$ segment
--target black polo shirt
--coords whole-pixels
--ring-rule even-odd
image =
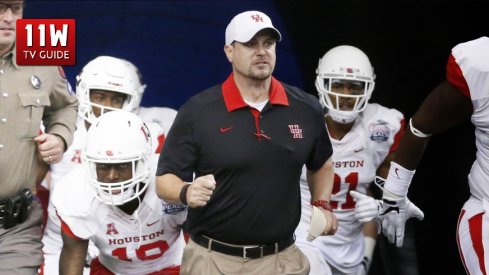
[[[305,163],[310,170],[318,170],[332,154],[332,147],[325,127],[323,111],[317,99],[295,87],[288,86],[272,78],[269,97],[269,101],[261,112],[248,106],[242,98],[231,74],[224,83],[206,90],[192,97],[180,109],[166,140],[158,165],[157,175],[171,173],[188,182],[193,182],[193,172],[197,177],[212,173],[216,181],[216,188],[207,206],[198,208],[188,208],[187,229],[190,234],[201,234],[228,243],[249,245],[274,243],[290,237],[299,223],[301,210],[301,202],[299,182],[302,167]]]

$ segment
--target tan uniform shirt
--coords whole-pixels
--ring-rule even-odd
[[[60,135],[68,147],[72,142],[76,123],[78,104],[77,98],[71,90],[61,67],[51,66],[18,66],[15,61],[15,46],[14,50],[8,53],[0,59],[0,199],[11,196],[21,189],[34,187],[37,168],[36,164],[37,144],[32,139],[39,135],[41,120],[45,126],[47,133]]]

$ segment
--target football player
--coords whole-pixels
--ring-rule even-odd
[[[404,134],[404,117],[400,112],[369,101],[375,86],[375,74],[369,59],[364,52],[354,46],[342,45],[331,49],[320,59],[317,71],[316,86],[319,96],[319,100],[325,110],[325,121],[333,147],[334,185],[331,200],[331,205],[339,222],[338,230],[334,236],[319,236],[312,242],[306,241],[311,215],[310,196],[304,170],[301,179],[302,211],[301,221],[296,231],[297,238],[296,242],[306,255],[311,263],[311,274],[366,274],[372,257],[376,241],[377,232],[375,223],[371,222],[378,214],[381,202],[367,195],[370,185],[376,176],[386,177],[390,162],[397,147],[399,138]]]
[[[101,115],[88,130],[86,138],[86,145],[82,153],[83,163],[68,173],[53,189],[52,202],[61,221],[63,245],[60,257],[59,269],[61,274],[80,274],[83,270],[90,239],[101,252],[91,263],[91,274],[178,274],[184,243],[181,227],[186,217],[186,206],[169,204],[159,199],[155,191],[155,172],[159,155],[153,153],[151,134],[145,123],[135,114],[121,109]]]
[[[409,130],[399,144],[398,153],[391,165],[383,194],[384,203],[382,227],[383,232],[389,240],[398,246],[402,246],[404,241],[404,227],[406,220],[412,217],[420,219],[424,214],[420,211],[411,211],[414,206],[407,198],[408,189],[417,167],[432,134],[440,133],[462,122],[470,119],[475,127],[477,154],[468,177],[468,181],[471,195],[462,208],[457,225],[457,242],[462,262],[465,267],[467,274],[487,274],[489,270],[489,259],[488,255],[489,239],[487,234],[489,223],[489,187],[488,183],[489,175],[489,140],[488,135],[489,125],[489,37],[485,36],[477,39],[456,45],[452,50],[446,66],[446,79],[431,91],[409,122]]]
[[[146,87],[143,83],[138,69],[130,62],[123,59],[107,56],[99,56],[85,65],[77,77],[76,92],[80,104],[79,109],[79,115],[73,143],[64,154],[62,162],[49,166],[51,179],[48,190],[53,188],[65,174],[82,164],[83,160],[81,156],[82,149],[85,145],[87,130],[93,122],[100,114],[110,111],[121,109],[137,113],[146,123],[150,130],[153,141],[153,152],[159,153],[163,145],[165,138],[172,124],[177,112],[171,108],[157,107],[139,107]],[[58,275],[58,260],[62,245],[62,241],[60,233],[60,222],[51,203],[49,202],[47,223],[44,229],[43,241],[44,263],[42,267],[43,274]],[[88,261],[97,255],[97,249],[90,245]],[[44,167],[45,174],[48,167]]]

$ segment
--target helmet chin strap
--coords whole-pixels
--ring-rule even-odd
[[[336,111],[337,110],[329,109],[327,115],[328,116],[334,121],[341,124],[348,124],[354,122],[358,116],[358,113],[354,112],[350,113],[344,113]]]
[[[142,239],[142,224],[139,216],[139,212],[138,212],[141,205],[141,200],[140,196],[137,197],[138,201],[138,207],[136,209],[134,214],[137,221],[138,221],[139,229],[139,240],[137,249],[139,249],[141,245]]]
[[[103,200],[104,202],[115,205],[121,205],[124,203],[121,203],[130,197],[134,194],[134,192],[133,188],[129,188],[128,190],[115,195],[113,194],[109,194],[102,191],[101,193],[100,191],[100,196]]]

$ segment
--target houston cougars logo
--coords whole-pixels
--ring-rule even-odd
[[[293,125],[288,125],[289,128],[291,133],[292,133],[294,139],[302,139],[303,137],[302,133],[302,129],[299,128],[299,125],[295,124]]]
[[[251,18],[256,22],[263,22],[263,18],[258,14],[254,15],[251,15]]]

